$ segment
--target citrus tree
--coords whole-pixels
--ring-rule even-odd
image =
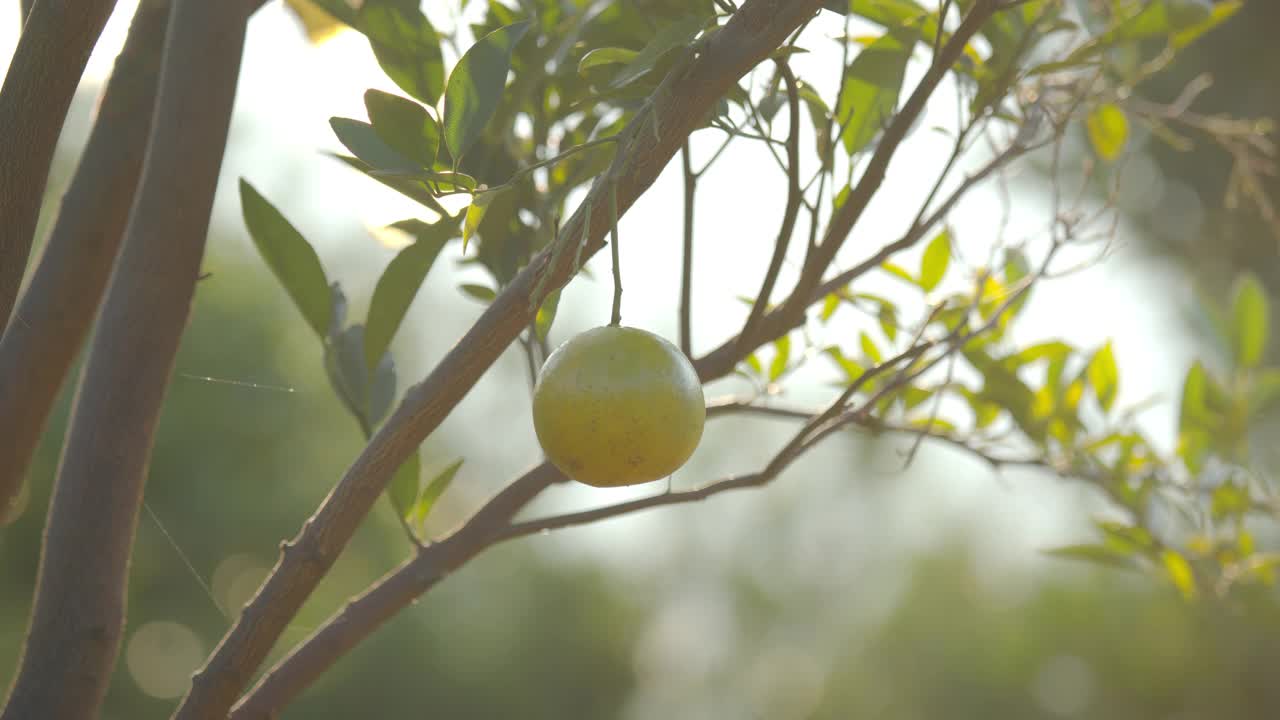
[[[289,0],[313,39],[355,30],[400,92],[368,91],[365,118],[331,118],[344,165],[423,207],[390,227],[410,240],[379,276],[364,317],[355,317],[306,236],[308,217],[287,218],[244,177],[238,186],[246,231],[316,338],[316,359],[368,442],[307,521],[282,547],[277,564],[192,681],[175,718],[273,718],[343,655],[477,554],[518,537],[774,483],[813,446],[851,430],[888,434],[961,448],[993,466],[1036,467],[1097,489],[1116,510],[1093,537],[1053,552],[1162,575],[1188,598],[1227,603],[1273,586],[1277,556],[1253,538],[1259,523],[1280,511],[1268,485],[1251,469],[1249,429],[1280,391],[1280,369],[1265,365],[1269,303],[1257,281],[1245,276],[1217,316],[1233,353],[1228,367],[1193,366],[1186,374],[1176,438],[1149,438],[1117,400],[1120,375],[1111,346],[1077,347],[1058,339],[1018,344],[1009,331],[1037,285],[1104,258],[1115,229],[1126,152],[1139,136],[1181,142],[1195,134],[1267,161],[1261,122],[1190,114],[1197,88],[1167,106],[1140,99],[1136,89],[1242,4],[1193,0],[704,0],[535,0],[450,3],[450,13],[409,0]],[[115,3],[41,0],[31,7],[0,100],[0,182],[0,418],[0,508],[8,521],[19,511],[25,472],[57,391],[94,324],[49,508],[32,620],[3,718],[93,717],[99,707],[121,642],[128,566],[158,416],[196,287],[248,21],[262,1],[142,0],[43,256],[21,288],[54,142],[86,59]],[[523,353],[531,373],[536,431],[548,458],[512,480],[451,533],[427,538],[423,524],[461,465],[425,477],[417,449],[504,352]],[[707,173],[730,144],[758,144],[769,159],[746,183],[775,185],[785,207],[762,239],[773,249],[737,324],[707,351],[693,348],[691,287],[698,277],[694,215],[736,212],[699,196]],[[791,418],[796,430],[758,470],[577,511],[532,518],[522,510],[557,482],[622,485],[659,480],[688,459],[706,422],[735,413]],[[670,341],[622,325],[624,263],[618,222],[672,162],[684,184],[682,266],[670,269],[680,333]],[[431,373],[404,388],[388,348],[425,277],[450,242],[489,279],[458,288],[487,307]],[[267,655],[381,496],[395,507],[407,537],[405,561],[356,597],[270,668]],[[1038,233],[1010,238],[1006,218],[992,217],[979,262],[966,255],[949,219],[973,191],[1022,165],[1041,169],[1049,201]],[[607,326],[575,338],[556,337],[559,293],[607,245],[615,294]],[[889,174],[911,172],[919,197],[897,228],[861,223]],[[789,406],[777,391],[794,373],[817,365],[837,378],[822,407]],[[894,159],[923,132],[941,134],[951,149],[925,170]],[[895,279],[903,290],[891,299],[864,287],[874,275]],[[929,107],[947,107],[951,123],[922,128]],[[829,72],[797,72],[834,46]],[[708,384],[738,391],[704,398]]]

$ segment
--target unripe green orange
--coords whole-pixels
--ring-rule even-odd
[[[705,417],[705,403],[699,378],[686,356],[668,341],[649,332],[633,328],[609,326],[592,329],[569,340],[550,355],[539,373],[533,396],[533,415],[536,434],[549,460],[570,478],[595,487],[625,486],[653,481],[668,476],[688,460],[701,438]]]

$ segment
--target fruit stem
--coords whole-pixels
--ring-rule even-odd
[[[613,268],[614,292],[610,325],[616,327],[621,326],[621,298],[623,290],[621,282],[619,244],[616,181],[610,185],[609,202],[612,223],[610,242]]]

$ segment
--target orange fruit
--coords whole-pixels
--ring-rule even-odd
[[[551,353],[540,372],[533,394],[533,415],[536,434],[549,460],[570,478],[595,487],[614,487],[644,483],[667,477],[687,461],[699,443],[705,420],[705,403],[699,378],[687,357],[670,342],[645,330],[605,325],[576,336]]]

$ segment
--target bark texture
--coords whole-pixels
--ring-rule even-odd
[[[154,129],[137,201],[99,320],[79,387],[49,514],[32,618],[23,658],[2,720],[73,720],[96,717],[117,657],[124,623],[128,565],[158,416],[194,291],[231,115],[248,13],[244,5],[199,0],[174,0],[160,83]]]
[[[42,202],[49,168],[65,117],[89,56],[115,4],[115,0],[43,0],[31,7],[0,91],[0,126],[4,133],[0,145],[0,333],[8,322],[26,266]]]
[[[78,167],[62,203],[47,246],[16,309],[13,322],[0,339],[0,417],[23,419],[8,425],[0,436],[0,527],[14,518],[7,510],[17,499],[27,468],[66,375],[84,341],[118,253],[142,168],[154,109],[169,0],[143,0],[103,96],[99,111]]]

